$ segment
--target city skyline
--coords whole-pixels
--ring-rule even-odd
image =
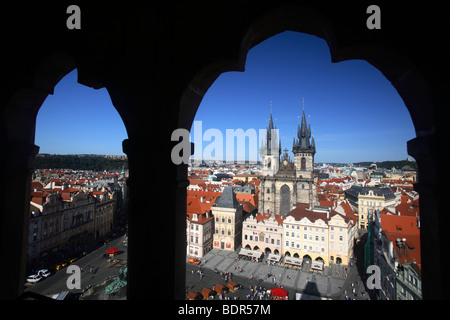
[[[317,150],[315,162],[347,163],[371,161],[403,160],[409,157],[406,150],[406,142],[416,136],[409,113],[400,96],[381,72],[365,61],[353,60],[336,63],[332,63],[327,42],[317,37],[295,32],[284,32],[268,39],[250,50],[246,60],[246,68],[244,72],[229,72],[221,74],[207,91],[197,111],[195,121],[202,121],[203,132],[213,127],[225,135],[226,129],[253,129],[257,132],[267,126],[271,110],[275,126],[280,130],[282,149],[287,148],[292,158],[292,144],[303,109],[315,140]],[[236,160],[249,159],[249,151],[247,147],[245,151],[234,150]],[[207,147],[209,143],[204,141],[203,148]],[[226,151],[226,142],[224,138],[223,144]],[[198,153],[192,157],[199,159]],[[258,144],[262,140],[258,135]]]
[[[415,137],[414,128],[407,109],[397,92],[378,70],[365,61],[353,60],[332,64],[328,46],[325,41],[314,36],[293,32],[284,32],[266,40],[249,51],[244,72],[227,72],[218,77],[205,95],[198,109],[195,120],[202,121],[202,134],[209,129],[215,129],[225,135],[227,129],[254,129],[258,133],[267,126],[271,110],[275,124],[279,131],[283,150],[287,148],[291,157],[292,143],[303,107],[317,147],[316,162],[347,163],[366,161],[402,160],[409,157],[406,151],[406,142]],[[57,154],[90,154],[123,155],[122,142],[127,136],[122,120],[113,105],[106,88],[96,90],[77,83],[77,69],[67,75],[55,86],[54,94],[48,96],[37,115],[35,144],[40,146],[40,153]],[[234,150],[234,159],[239,161],[260,159],[251,159],[247,145],[246,150]],[[201,150],[206,149],[211,142],[203,141]],[[226,143],[224,138],[223,148],[227,154]],[[258,150],[262,136],[258,136]],[[200,158],[196,153],[191,158]]]

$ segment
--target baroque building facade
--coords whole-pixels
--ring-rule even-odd
[[[238,201],[234,192],[231,186],[227,186],[224,190],[222,194],[215,202],[211,208],[212,214],[215,219],[215,231],[213,238],[214,248],[225,250],[234,251],[241,245],[242,237],[242,229],[243,207]]]
[[[261,156],[263,160],[263,176],[261,178],[259,204],[259,211],[262,213],[280,214],[284,216],[296,207],[297,203],[307,203],[311,208],[319,204],[317,193],[317,179],[314,175],[314,156],[316,152],[315,141],[311,134],[311,130],[310,125],[307,125],[304,111],[303,110],[301,125],[298,125],[297,138],[294,138],[292,151],[294,154],[294,161],[291,160],[285,148],[281,162],[277,171],[272,174],[269,172],[268,168],[264,169],[264,166],[270,158],[272,164],[280,161],[280,159],[274,159],[272,151],[269,157],[267,153],[263,153],[266,149],[261,148]],[[270,136],[266,138],[266,146],[273,146],[278,144],[272,140],[274,137]],[[270,121],[269,130],[274,124]],[[282,149],[279,147],[276,151]],[[272,120],[272,114],[270,118]]]

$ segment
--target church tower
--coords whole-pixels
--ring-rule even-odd
[[[297,138],[294,138],[293,147],[294,160],[293,163],[288,155],[288,149],[283,150],[285,151],[280,164],[280,157],[281,145],[274,149],[274,135],[267,133],[265,148],[261,148],[261,156],[264,161],[276,161],[276,167],[270,167],[268,162],[263,162],[262,175],[260,185],[259,206],[258,208],[259,212],[265,213],[286,215],[295,208],[298,203],[304,203],[309,204],[309,208],[313,208],[319,204],[317,193],[317,179],[314,175],[314,156],[316,152],[315,143],[314,139],[311,134],[311,128],[307,125],[304,110],[303,112],[301,126],[298,124]],[[269,128],[273,128],[272,114],[270,118]],[[266,146],[272,146],[270,152]]]
[[[266,129],[266,133],[265,140],[261,140],[260,150],[260,154],[262,162],[262,176],[274,176],[278,172],[279,168],[280,157],[281,151],[281,141],[278,141],[277,130],[273,123],[272,112],[270,114],[269,126]]]
[[[302,126],[298,125],[297,139],[294,138],[292,152],[294,153],[296,172],[296,176],[302,178],[306,178],[310,179],[314,178],[314,156],[316,152],[315,143],[314,139],[311,135],[311,130],[310,125],[307,126],[305,117],[305,113],[303,110],[301,125]]]
[[[312,208],[319,204],[317,193],[317,179],[314,175],[314,156],[316,152],[315,141],[311,134],[310,124],[307,126],[304,109],[303,111],[301,125],[298,125],[297,139],[294,138],[292,151],[294,154],[294,160],[296,172],[296,177],[298,181],[297,196],[297,203],[309,203],[309,207]]]

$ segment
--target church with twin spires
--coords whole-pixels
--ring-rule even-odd
[[[270,113],[270,118],[265,139],[262,143],[260,149],[260,154],[262,162],[262,174],[260,186],[259,205],[259,213],[266,213],[286,215],[296,207],[297,203],[306,203],[311,208],[319,205],[317,193],[317,180],[314,176],[314,156],[316,152],[315,141],[311,134],[311,130],[310,125],[307,125],[304,111],[303,110],[301,125],[298,123],[297,138],[294,137],[292,149],[294,156],[294,162],[290,159],[287,149],[283,150],[285,154],[281,155],[281,142],[278,138],[276,128],[273,124],[272,115]]]

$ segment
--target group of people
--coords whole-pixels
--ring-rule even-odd
[[[197,273],[199,276],[200,280],[202,279],[204,275],[202,266],[199,266],[199,270],[198,268]],[[194,270],[192,270],[192,274],[194,274]]]
[[[214,272],[217,274],[221,273],[220,274],[220,275],[225,281],[226,283],[227,281],[232,279],[233,273],[231,272],[219,272],[217,268],[214,268]]]
[[[269,300],[272,298],[270,292],[270,290],[260,286],[259,287],[255,285],[255,286],[249,285],[250,292],[251,293],[246,295],[247,300]]]

